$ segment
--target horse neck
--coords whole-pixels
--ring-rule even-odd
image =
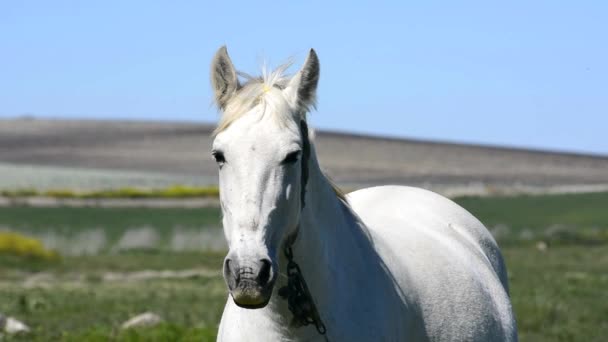
[[[299,264],[315,303],[323,319],[337,314],[334,310],[341,306],[339,301],[344,300],[349,293],[345,290],[353,287],[352,280],[359,281],[366,278],[363,274],[371,270],[366,269],[375,254],[372,243],[366,228],[348,206],[336,194],[331,184],[321,171],[313,149],[309,161],[309,178],[306,190],[306,204],[301,214],[299,233],[293,247],[295,262]]]

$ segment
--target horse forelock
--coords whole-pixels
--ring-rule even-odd
[[[270,113],[279,124],[283,125],[292,120],[296,122],[305,117],[303,113],[294,113],[289,107],[287,100],[283,95],[282,91],[287,85],[291,77],[286,73],[288,68],[293,64],[290,61],[278,67],[271,72],[263,65],[261,76],[252,76],[239,70],[238,74],[245,82],[239,86],[237,92],[228,102],[223,112],[219,122],[213,134],[216,135],[225,130],[233,123],[240,118],[257,105],[264,105],[264,114]]]

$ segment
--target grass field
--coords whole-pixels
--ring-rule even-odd
[[[488,227],[503,246],[514,244],[519,245],[527,241],[543,241],[556,244],[583,244],[588,245],[608,243],[608,192],[599,193],[505,197],[469,197],[457,198],[456,201],[475,215]]]
[[[220,233],[218,209],[157,209],[43,208],[12,207],[0,209],[0,229],[8,229],[44,237],[75,242],[90,235],[80,233],[93,230],[103,230],[107,245],[103,248],[74,255],[64,253],[61,259],[53,261],[34,260],[0,254],[0,312],[16,317],[32,327],[32,335],[12,338],[16,340],[105,341],[109,339],[125,341],[152,340],[213,341],[226,295],[225,286],[219,273],[223,252],[173,248],[177,232],[195,229]],[[456,200],[473,213],[495,233],[502,247],[509,271],[512,298],[522,341],[603,341],[608,334],[608,209],[608,193],[499,198],[461,198]],[[157,312],[167,323],[152,329],[121,332],[120,324],[130,317],[145,311]],[[120,249],[114,248],[130,231],[143,228],[156,233],[156,244]],[[198,270],[187,276],[158,272],[147,278],[137,278],[142,270],[163,271]],[[549,246],[544,252],[535,246],[540,240]]]
[[[180,252],[185,250],[194,251],[202,249],[210,250],[224,250],[225,244],[219,221],[220,213],[217,208],[203,208],[199,209],[175,208],[152,209],[148,208],[94,208],[90,207],[74,208],[61,208],[3,207],[0,211],[0,228],[15,230],[43,241],[47,247],[53,248],[65,255],[80,255],[106,253],[135,249],[142,249]]]

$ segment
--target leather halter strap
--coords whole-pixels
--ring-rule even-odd
[[[312,324],[314,325],[318,333],[324,337],[326,341],[330,341],[326,335],[327,329],[321,319],[313,299],[309,291],[304,278],[298,265],[293,259],[294,258],[292,248],[300,229],[299,223],[294,232],[287,236],[284,245],[284,253],[288,261],[287,270],[288,282],[287,286],[279,289],[279,295],[288,302],[288,308],[293,315],[292,322],[293,326],[300,326]],[[309,174],[308,163],[310,156],[310,144],[308,128],[306,121],[303,118],[300,122],[300,130],[302,139],[301,178],[301,209],[303,210],[305,206],[306,188]]]
[[[308,126],[304,118],[300,122],[300,132],[302,139],[301,173],[301,180],[300,185],[301,189],[300,193],[301,211],[304,209],[305,205],[306,192],[309,174],[308,162],[310,158],[310,154],[311,150]],[[297,237],[300,227],[298,223],[294,232],[290,233],[285,240],[285,248],[293,246]]]

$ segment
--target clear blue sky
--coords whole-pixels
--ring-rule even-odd
[[[300,63],[311,46],[319,53],[322,72],[319,91],[319,110],[311,115],[314,127],[396,136],[608,154],[608,1],[419,1],[371,2],[363,5],[353,1],[139,1],[40,1],[2,1],[0,5],[0,117],[13,117],[26,114],[42,117],[216,121],[217,113],[212,105],[208,71],[211,57],[218,47],[226,43],[236,67],[248,72],[257,72],[262,56],[275,66],[291,55]]]

